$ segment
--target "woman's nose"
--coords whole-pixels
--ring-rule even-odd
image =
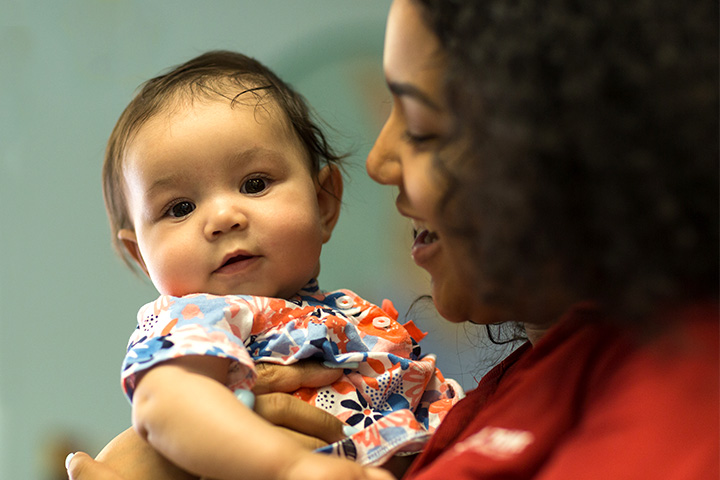
[[[209,212],[207,220],[204,229],[204,233],[209,240],[213,240],[223,233],[242,230],[247,227],[248,220],[238,203],[228,198],[217,199],[208,206]]]
[[[402,167],[401,158],[399,152],[400,140],[399,135],[395,134],[391,116],[383,127],[377,138],[373,147],[368,155],[366,162],[366,168],[369,175],[372,179],[381,184],[388,185],[400,185],[402,181]]]

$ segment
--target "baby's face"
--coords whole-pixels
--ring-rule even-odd
[[[162,294],[180,296],[193,293],[246,294],[287,298],[294,294],[319,271],[319,258],[322,245],[331,233],[323,222],[319,196],[323,193],[311,173],[306,153],[279,109],[271,102],[261,106],[236,104],[232,106],[225,100],[196,100],[194,104],[172,109],[149,120],[131,141],[123,167],[128,207],[134,230],[122,230],[119,237]]]

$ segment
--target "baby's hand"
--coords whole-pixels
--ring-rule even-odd
[[[308,453],[303,455],[293,464],[287,469],[286,474],[282,476],[284,480],[395,480],[395,477],[385,470],[377,468],[363,467],[358,464],[351,461],[330,456],[324,454]]]

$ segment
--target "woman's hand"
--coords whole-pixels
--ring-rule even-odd
[[[129,428],[114,439],[101,451],[96,460],[81,452],[72,457],[67,465],[69,476],[73,480],[198,480],[196,477],[180,469],[160,455],[131,428]]]
[[[253,390],[256,395],[255,412],[270,422],[285,429],[291,435],[308,448],[315,449],[345,438],[347,434],[342,430],[345,424],[330,414],[299,399],[288,394],[302,387],[320,387],[332,384],[342,376],[342,369],[328,368],[316,362],[307,361],[287,366],[262,363],[256,365],[258,379]],[[416,456],[393,457],[381,467],[400,479]]]
[[[121,476],[108,466],[95,460],[87,454],[83,452],[78,452],[66,461],[66,465],[69,479],[74,480],[129,480]]]
[[[266,363],[259,363],[255,365],[258,376],[253,391],[256,395],[260,395],[274,392],[291,393],[303,387],[321,387],[329,385],[341,378],[343,373],[343,368],[328,368],[317,362],[311,361],[304,361],[289,365],[278,365]]]
[[[346,425],[332,415],[299,399],[288,394],[302,387],[319,387],[331,384],[342,376],[342,369],[327,368],[316,362],[301,362],[288,366],[276,365],[263,363],[256,365],[258,379],[253,391],[257,395],[254,408],[256,413],[271,423],[284,429],[286,433],[310,449],[318,448],[347,437],[342,428]]]
[[[314,449],[344,438],[343,423],[333,416],[288,394],[302,387],[318,387],[331,384],[342,376],[342,370],[327,368],[316,362],[303,362],[289,366],[257,364],[258,378],[254,391],[256,395],[255,411],[267,420],[283,429],[309,449]],[[95,461],[85,453],[79,453],[70,460],[67,470],[72,480],[197,480],[195,476],[186,473],[160,455],[131,428],[114,438],[101,452]]]

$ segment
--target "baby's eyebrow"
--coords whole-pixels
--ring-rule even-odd
[[[287,160],[286,157],[274,149],[261,146],[254,146],[245,150],[238,152],[229,158],[228,161],[231,166],[242,165],[249,170],[271,166],[275,168],[283,167]]]
[[[183,177],[176,175],[169,175],[157,179],[153,181],[147,189],[145,194],[150,197],[167,188],[176,186],[183,181]]]
[[[242,165],[248,169],[259,168],[257,167],[272,165],[276,168],[282,167],[285,157],[273,149],[260,146],[254,146],[230,155],[225,159],[227,167],[232,168]],[[173,188],[179,188],[180,186],[196,184],[198,180],[197,178],[181,172],[173,172],[162,176],[153,180],[144,192],[146,197],[151,198],[163,191]]]

